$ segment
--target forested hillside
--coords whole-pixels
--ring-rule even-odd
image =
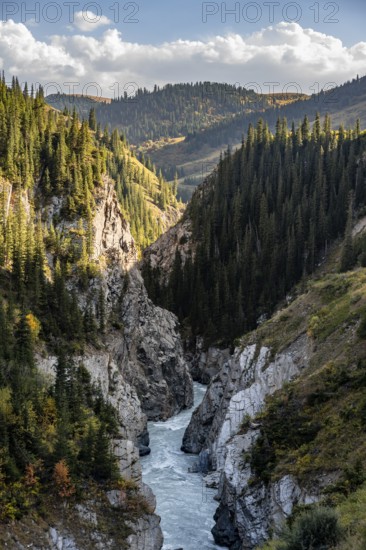
[[[11,521],[55,498],[81,497],[86,486],[98,498],[105,498],[98,488],[102,483],[120,490],[124,487],[111,446],[112,438],[121,438],[120,425],[115,408],[106,400],[100,386],[93,382],[90,374],[75,357],[82,355],[86,349],[101,349],[108,327],[121,328],[110,300],[107,309],[102,270],[114,265],[112,256],[107,259],[107,266],[101,265],[95,245],[93,221],[97,208],[97,197],[113,180],[126,217],[130,218],[140,246],[150,242],[164,229],[159,217],[176,203],[172,188],[142,165],[132,156],[118,131],[102,134],[94,131],[93,120],[81,122],[75,112],[70,116],[63,115],[45,105],[42,91],[22,90],[16,78],[8,89],[3,78],[0,82],[0,521]],[[126,514],[130,519],[146,512],[148,506],[137,496],[138,488],[132,482],[126,489],[127,500],[134,509]],[[41,357],[55,357],[55,370],[49,380],[36,366]],[[122,513],[122,522],[116,536],[127,536]],[[112,223],[124,223],[118,205],[117,217]],[[109,213],[102,211],[102,224]],[[127,243],[117,243],[120,248]]]
[[[297,99],[297,94],[287,94],[276,96],[259,95],[253,91],[233,85],[207,82],[193,84],[183,84],[167,85],[162,88],[155,86],[154,90],[140,89],[135,90],[132,96],[126,94],[114,100],[110,103],[103,101],[96,102],[91,98],[58,94],[46,97],[47,102],[60,110],[76,108],[83,117],[88,116],[90,108],[94,108],[97,119],[103,128],[107,125],[112,129],[117,128],[125,133],[126,137],[132,144],[139,145],[148,140],[156,141],[165,138],[174,138],[187,135],[202,130],[222,121],[231,120],[236,114],[248,114],[254,112],[260,112],[267,108]]]
[[[169,85],[161,89],[156,87],[154,91],[138,90],[135,97],[122,97],[111,102],[80,96],[53,95],[45,99],[60,110],[66,108],[72,111],[74,106],[82,117],[88,118],[90,109],[95,110],[96,117],[103,127],[107,124],[112,128],[116,127],[123,130],[128,140],[155,163],[170,182],[178,175],[180,196],[187,202],[195,188],[207,173],[205,167],[212,166],[218,162],[220,152],[229,145],[237,146],[250,123],[255,125],[260,114],[273,132],[278,118],[287,118],[290,124],[294,121],[296,125],[307,115],[310,122],[314,122],[317,112],[322,116],[330,113],[335,124],[347,127],[354,126],[358,117],[362,121],[366,114],[366,77],[357,77],[350,82],[309,96],[297,94],[257,94],[250,90],[225,84],[208,83]]]
[[[262,117],[273,132],[278,118],[286,118],[291,124],[293,120],[297,124],[307,115],[310,121],[314,121],[317,113],[323,116],[329,113],[338,125],[351,126],[355,125],[357,118],[363,119],[366,114],[366,77],[352,79],[352,81],[325,91],[321,90],[309,97],[302,97],[297,101],[282,105],[278,104],[273,105],[274,108],[267,108]],[[238,113],[232,120],[218,123],[198,134],[194,133],[187,136],[187,150],[195,150],[198,146],[202,148],[205,144],[212,147],[225,146],[240,141],[244,129],[250,123],[255,124],[259,116],[254,113],[242,114]]]
[[[176,187],[167,183],[160,172],[156,173],[155,167],[141,156],[141,163],[130,150],[124,134],[115,129],[110,133],[107,128],[103,133],[95,118],[95,114],[92,110],[86,119],[82,121],[85,134],[92,136],[96,143],[97,176],[106,171],[114,180],[125,218],[131,223],[131,229],[138,246],[142,248],[153,242],[165,230],[179,219],[182,207],[176,200]],[[60,165],[45,166],[41,182],[48,194],[52,193],[57,187],[61,188],[63,183],[67,182],[71,191],[68,200],[69,215],[86,209],[85,194],[85,188],[81,180],[85,171],[91,169],[84,166],[75,167],[73,162],[69,164],[68,159],[72,160],[73,150],[77,144],[75,136],[78,127],[81,123],[75,108],[72,112],[64,111],[64,118],[58,119],[55,113],[54,119],[72,122],[72,136],[67,142],[62,135],[64,131],[61,127],[60,144],[54,140],[54,145],[59,148],[61,157]],[[53,140],[52,135],[49,131],[48,141]],[[53,186],[50,185],[50,180],[54,182]],[[90,135],[88,129],[92,131]]]
[[[344,235],[347,219],[365,204],[366,150],[366,136],[360,132],[359,122],[353,130],[332,130],[330,118],[326,116],[323,124],[318,115],[312,129],[306,116],[300,125],[289,130],[286,120],[278,120],[274,135],[270,132],[267,124],[260,120],[255,128],[251,125],[240,149],[234,153],[227,151],[214,172],[196,192],[186,212],[182,223],[190,226],[191,234],[175,245],[176,253],[168,283],[159,271],[159,262],[152,268],[150,251],[146,251],[145,272],[146,284],[155,300],[176,312],[195,334],[204,334],[209,342],[230,343],[236,337],[255,327],[260,319],[268,314],[302,276],[313,271],[317,264],[326,254],[329,243]],[[182,259],[180,251],[183,246],[186,250]]]
[[[294,93],[280,94],[259,94],[236,85],[204,82],[193,84],[183,84],[167,85],[162,88],[156,87],[152,90],[131,88],[132,92],[113,100],[88,96],[57,94],[48,96],[46,100],[51,106],[65,112],[71,112],[75,109],[81,118],[88,119],[90,111],[102,128],[119,129],[138,152],[151,159],[168,181],[173,182],[178,176],[179,184],[179,195],[186,203],[196,186],[202,182],[202,165],[216,164],[223,144],[239,142],[244,128],[248,124],[242,121],[253,115],[255,121],[259,114],[269,110],[274,111],[278,108],[308,98],[308,96]],[[205,158],[204,148],[216,148],[213,162]]]
[[[151,146],[147,151],[153,161],[159,166],[164,167],[164,172],[169,179],[173,179],[175,172],[179,177],[179,192],[186,202],[189,199],[195,188],[218,162],[221,150],[226,149],[228,145],[235,147],[239,145],[249,123],[255,125],[259,115],[255,112],[249,112],[244,114],[238,113],[229,120],[223,120],[214,124],[209,128],[189,134],[184,141],[169,143],[162,147]],[[260,116],[267,122],[271,131],[275,130],[277,118],[287,118],[289,125],[294,121],[296,125],[307,115],[310,122],[314,122],[317,112],[322,116],[331,114],[334,126],[354,127],[358,118],[362,121],[366,120],[366,77],[358,78],[325,92],[321,91],[311,96],[293,97],[294,101],[287,101],[281,102],[278,97]],[[267,96],[268,100],[276,96]]]

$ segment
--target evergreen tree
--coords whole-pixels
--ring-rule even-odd
[[[353,194],[351,193],[349,199],[347,221],[345,232],[344,241],[341,254],[340,265],[340,271],[343,272],[347,271],[353,267],[355,261],[354,254],[352,233],[353,227]]]

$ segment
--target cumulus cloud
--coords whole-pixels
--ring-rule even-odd
[[[74,26],[83,32],[91,32],[96,29],[102,26],[108,25],[112,23],[112,21],[103,15],[96,14],[91,11],[87,10],[85,11],[80,11],[75,13],[74,18]]]
[[[60,89],[68,91],[73,81],[75,93],[81,93],[88,82],[93,84],[94,88],[84,89],[84,93],[102,94],[108,96],[121,94],[125,88],[130,92],[134,87],[127,84],[133,82],[140,87],[151,87],[156,84],[205,80],[237,83],[243,86],[256,82],[258,91],[268,92],[270,88],[280,92],[289,82],[296,83],[305,94],[314,91],[314,83],[318,81],[320,88],[330,83],[340,84],[359,73],[363,75],[366,64],[366,41],[347,47],[338,38],[301,27],[298,23],[279,23],[245,37],[238,34],[211,37],[206,40],[179,40],[152,45],[134,43],[125,41],[118,29],[108,29],[98,38],[81,34],[70,36],[54,35],[46,42],[38,41],[26,26],[10,21],[0,23],[0,49],[3,68],[9,76],[16,73],[22,81],[47,83],[51,81],[57,83]],[[268,85],[276,81],[279,85]]]
[[[38,78],[37,82],[43,82],[48,80],[50,76],[58,80],[73,77],[77,74],[84,77],[85,64],[80,60],[71,56],[69,52],[62,46],[56,45],[51,42],[49,44],[36,40],[29,29],[24,25],[10,20],[6,22],[0,22],[0,51],[3,58],[2,69],[10,76],[15,75],[19,77],[22,81],[28,79],[34,82],[34,78]]]

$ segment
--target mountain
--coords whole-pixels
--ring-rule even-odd
[[[46,104],[41,89],[34,98],[13,79],[11,87],[0,81],[0,547],[45,549],[124,548],[128,550],[162,550],[163,538],[154,496],[142,481],[139,457],[150,452],[147,421],[164,420],[193,405],[192,376],[209,386],[185,433],[181,449],[199,455],[194,469],[206,473],[205,484],[217,488],[219,502],[213,532],[216,542],[233,550],[252,550],[260,545],[268,549],[327,548],[363,550],[365,546],[365,437],[366,133],[357,121],[352,128],[333,130],[330,117],[310,113],[293,126],[277,117],[273,131],[263,118],[250,125],[236,152],[228,148],[197,190],[181,218],[174,184],[167,183],[148,157],[132,152],[122,131],[102,130],[92,109],[84,121],[75,110],[61,112]],[[352,88],[360,91],[357,106],[361,108],[363,79],[345,85],[344,99]],[[187,124],[188,114],[173,96],[172,103],[182,115],[179,124]],[[218,104],[212,120],[206,111],[199,124],[211,124],[221,108]],[[186,95],[199,89],[199,85],[183,90]],[[198,144],[199,133],[185,141]]]
[[[352,130],[332,130],[330,117],[316,116],[311,127],[308,116],[289,130],[286,119],[278,120],[274,134],[263,120],[251,127],[237,152],[226,151],[214,172],[198,187],[181,221],[144,252],[143,273],[152,300],[175,311],[181,319],[183,336],[190,346],[191,370],[196,380],[210,383],[203,401],[194,413],[183,440],[182,451],[198,454],[197,468],[204,472],[206,486],[217,488],[219,503],[212,532],[217,543],[233,550],[294,550],[298,548],[364,549],[365,545],[365,374],[366,350],[365,345],[366,219],[366,134],[357,122]]]
[[[143,163],[138,159],[128,145],[124,136],[114,129],[112,133],[106,132],[102,133],[97,127],[96,121],[91,118],[88,122],[84,121],[84,126],[91,129],[99,146],[98,154],[101,158],[101,169],[105,169],[115,182],[117,194],[126,220],[130,222],[132,234],[139,250],[154,242],[163,232],[178,221],[184,208],[183,204],[176,199],[176,186],[165,181],[161,173],[156,173],[155,169],[152,164],[142,158]],[[83,199],[79,181],[76,174],[72,171],[64,177],[72,177],[75,181],[70,182],[72,192],[68,200],[70,204],[69,209],[74,211],[82,207]],[[47,177],[47,186],[50,186],[49,178],[60,178],[57,174],[58,166],[54,166],[53,171],[45,169],[44,181]],[[78,118],[75,110],[73,115],[66,115],[72,122],[75,135]],[[66,144],[70,149],[76,144],[71,142]]]
[[[351,81],[326,91],[322,90],[318,93],[304,97],[287,105],[276,106],[272,109],[266,109],[262,116],[263,120],[268,124],[271,130],[275,129],[278,118],[286,118],[290,125],[293,121],[296,125],[306,114],[310,121],[314,121],[317,113],[323,117],[327,114],[331,115],[335,123],[349,127],[355,125],[358,118],[361,120],[365,112],[366,92],[366,77],[357,77]],[[246,116],[239,114],[232,120],[222,123],[204,131],[199,135],[194,134],[187,137],[191,142],[194,149],[198,142],[202,148],[205,143],[215,147],[219,145],[224,146],[240,141],[243,133],[250,123],[255,124],[258,118],[257,114],[250,113]]]
[[[233,148],[239,147],[242,137],[247,131],[249,124],[256,125],[258,118],[258,112],[248,112],[244,114],[238,113],[229,120],[218,121],[209,128],[196,131],[188,135],[185,139],[166,144],[162,147],[152,144],[145,151],[157,166],[164,167],[165,172],[170,180],[176,171],[179,176],[179,187],[180,193],[184,200],[188,200],[197,186],[203,180],[219,161],[221,152],[229,146]],[[297,125],[306,115],[312,123],[319,112],[322,118],[327,114],[331,114],[334,125],[355,126],[358,117],[362,123],[366,116],[366,77],[358,78],[335,88],[309,96],[303,96],[285,103],[277,102],[264,108],[259,114],[274,132],[278,118],[287,118],[289,125],[293,122]]]
[[[162,88],[156,86],[152,92],[146,89],[136,89],[131,93],[110,101],[100,98],[96,99],[88,96],[71,96],[60,94],[49,95],[46,99],[47,103],[60,110],[66,108],[71,111],[75,108],[82,116],[88,117],[90,108],[95,108],[96,118],[103,128],[107,125],[112,129],[116,128],[123,131],[131,144],[140,145],[150,140],[154,142],[167,138],[175,138],[208,128],[214,124],[224,120],[231,120],[233,116],[242,113],[259,112],[271,106],[279,105],[296,100],[300,94],[281,94],[270,96],[256,94],[254,91],[232,85],[208,82],[200,82],[195,84],[182,84],[167,85]]]
[[[161,170],[166,178],[172,182],[178,175],[179,195],[185,203],[190,199],[195,189],[214,168],[219,161],[220,153],[229,145],[234,148],[239,147],[242,137],[247,131],[249,124],[256,124],[259,114],[273,132],[278,118],[287,118],[288,122],[297,124],[306,114],[312,123],[318,111],[323,119],[326,114],[331,114],[334,125],[355,126],[358,117],[361,121],[366,114],[366,77],[358,78],[339,86],[316,93],[311,96],[296,94],[259,94],[224,84],[208,83],[169,85],[162,89],[156,87],[154,91],[138,90],[136,96],[117,100],[109,104],[98,104],[87,97],[59,95],[48,96],[47,101],[61,110],[65,107],[71,111],[75,107],[85,118],[93,104],[99,122],[123,129],[130,141]],[[141,133],[136,129],[141,126]]]
[[[275,134],[261,121],[255,127],[250,127],[247,136],[239,150],[233,153],[229,151],[223,156],[217,168],[196,191],[181,222],[145,251],[145,280],[153,300],[176,312],[184,324],[196,335],[206,336],[207,341],[226,344],[257,325],[305,274],[310,274],[325,254],[330,243],[344,234],[347,218],[347,209],[359,208],[365,204],[365,165],[366,135],[357,128],[349,132],[332,130],[329,116],[322,125],[318,116],[311,130],[307,116],[300,125],[289,130],[285,119],[278,122]]]
[[[171,188],[134,158],[117,132],[99,135],[75,115],[64,115],[46,106],[41,90],[33,99],[14,77],[11,88],[0,80],[0,392],[0,519],[0,546],[15,548],[51,548],[124,547],[133,550],[160,550],[162,543],[160,518],[154,514],[155,500],[150,490],[142,482],[139,455],[149,453],[148,420],[165,419],[192,404],[192,383],[174,315],[154,305],[149,299],[137,266],[139,248],[132,235],[127,217],[136,216],[144,228],[148,199],[162,217],[176,202]],[[135,205],[134,196],[145,198]]]
[[[133,93],[111,101],[104,98],[95,98],[88,96],[57,94],[51,95],[46,98],[47,103],[58,110],[71,112],[75,109],[82,118],[88,118],[91,109],[101,127],[109,126],[112,130],[116,128],[124,133],[128,141],[136,148],[139,153],[151,158],[155,164],[169,181],[173,182],[177,172],[179,180],[179,196],[186,202],[193,192],[189,176],[195,176],[193,182],[194,186],[202,182],[202,166],[213,166],[217,163],[222,144],[213,154],[210,149],[211,160],[205,157],[201,143],[198,147],[199,156],[196,151],[197,145],[185,147],[184,140],[190,136],[203,132],[207,129],[229,125],[241,115],[246,116],[259,113],[308,97],[300,94],[258,94],[253,91],[232,85],[207,82],[193,84],[185,84],[167,85],[162,88],[155,86],[154,90],[138,89]],[[193,166],[189,165],[191,156],[193,161]]]

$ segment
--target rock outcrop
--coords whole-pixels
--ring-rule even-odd
[[[183,445],[183,451],[196,453],[205,448],[209,449],[213,456],[213,460],[219,468],[222,464],[221,458],[225,453],[225,446],[229,439],[236,434],[241,424],[246,417],[254,417],[262,408],[266,396],[281,388],[283,384],[296,376],[301,370],[307,366],[310,351],[307,336],[303,335],[288,348],[272,359],[270,349],[265,347],[258,349],[256,345],[247,346],[242,350],[238,348],[230,358],[225,361],[217,375],[213,377],[202,403],[194,413],[184,436]]]
[[[94,259],[100,262],[103,267],[107,268],[112,266],[126,270],[130,268],[136,263],[137,257],[137,252],[133,238],[130,231],[129,225],[122,215],[119,203],[115,191],[113,182],[106,177],[104,180],[104,187],[98,189],[95,196],[96,210],[93,221]],[[106,264],[103,266],[103,259]]]
[[[96,241],[95,254],[104,274],[103,287],[109,311],[113,311],[122,328],[122,334],[108,338],[108,348],[125,381],[135,389],[140,400],[143,411],[151,419],[166,419],[184,408],[192,406],[193,392],[192,380],[184,357],[182,343],[178,330],[178,322],[175,315],[154,305],[148,297],[141,275],[136,266],[137,260],[137,252],[127,224],[122,216],[112,182],[106,181],[105,187],[97,201],[97,213],[94,219],[94,232]]]
[[[218,485],[218,498],[220,505],[215,516],[216,524],[213,531],[216,542],[228,546],[231,550],[252,549],[268,538],[271,527],[280,525],[284,518],[290,515],[295,504],[315,502],[319,499],[319,491],[309,492],[299,487],[296,480],[289,475],[273,484],[251,484],[252,472],[246,457],[260,432],[253,419],[264,406],[265,398],[296,377],[308,364],[311,352],[310,345],[307,337],[304,333],[286,349],[272,358],[270,349],[253,344],[237,350],[223,364],[217,375],[213,377],[202,403],[194,413],[184,436],[182,449],[187,452],[200,453],[200,464],[210,463],[219,474],[216,478]],[[242,434],[240,433],[244,422],[250,427]],[[209,484],[214,479],[210,475]]]
[[[149,512],[145,512],[131,521],[126,518],[127,510],[123,494],[119,491],[110,491],[98,500],[91,499],[80,504],[71,504],[66,508],[54,505],[49,511],[52,518],[45,514],[45,518],[36,522],[29,518],[24,518],[20,522],[17,530],[8,529],[6,536],[2,538],[5,547],[14,550],[24,550],[29,547],[35,550],[112,550],[116,548],[125,548],[129,550],[161,550],[163,543],[163,538],[160,526],[160,517],[154,514],[155,506],[155,499],[150,489],[142,484],[141,492],[149,508]],[[118,527],[114,524],[118,520]]]
[[[230,550],[251,550],[268,539],[272,530],[281,526],[286,518],[290,516],[295,505],[316,503],[320,498],[320,485],[309,490],[301,487],[293,476],[287,475],[273,483],[251,483],[253,474],[246,458],[259,434],[259,430],[251,429],[243,435],[237,435],[231,438],[225,450],[225,458],[222,465],[218,494],[220,505],[215,515],[216,524],[213,530],[214,537],[217,543],[229,546]],[[228,531],[230,534],[231,540],[228,539]]]
[[[192,377],[196,381],[206,385],[208,385],[211,381],[219,372],[225,362],[229,359],[230,353],[229,349],[223,350],[215,347],[211,347],[206,350],[204,347],[203,338],[197,337],[194,351],[189,349],[193,346],[187,346],[186,356],[188,360]]]
[[[183,266],[188,257],[194,257],[194,252],[192,242],[192,233],[190,220],[188,218],[179,222],[160,237],[157,241],[147,248],[144,252],[143,262],[149,265],[153,269],[157,269],[161,278],[161,282],[165,283],[172,270],[176,254],[176,250],[180,252]]]
[[[193,405],[193,386],[187,363],[184,356],[182,342],[178,332],[178,322],[175,315],[154,305],[148,297],[139,270],[135,268],[129,272],[129,285],[122,302],[122,318],[124,330],[124,339],[116,353],[117,361],[125,359],[123,369],[124,376],[136,390],[141,402],[143,410],[150,420],[166,419],[183,409]]]

